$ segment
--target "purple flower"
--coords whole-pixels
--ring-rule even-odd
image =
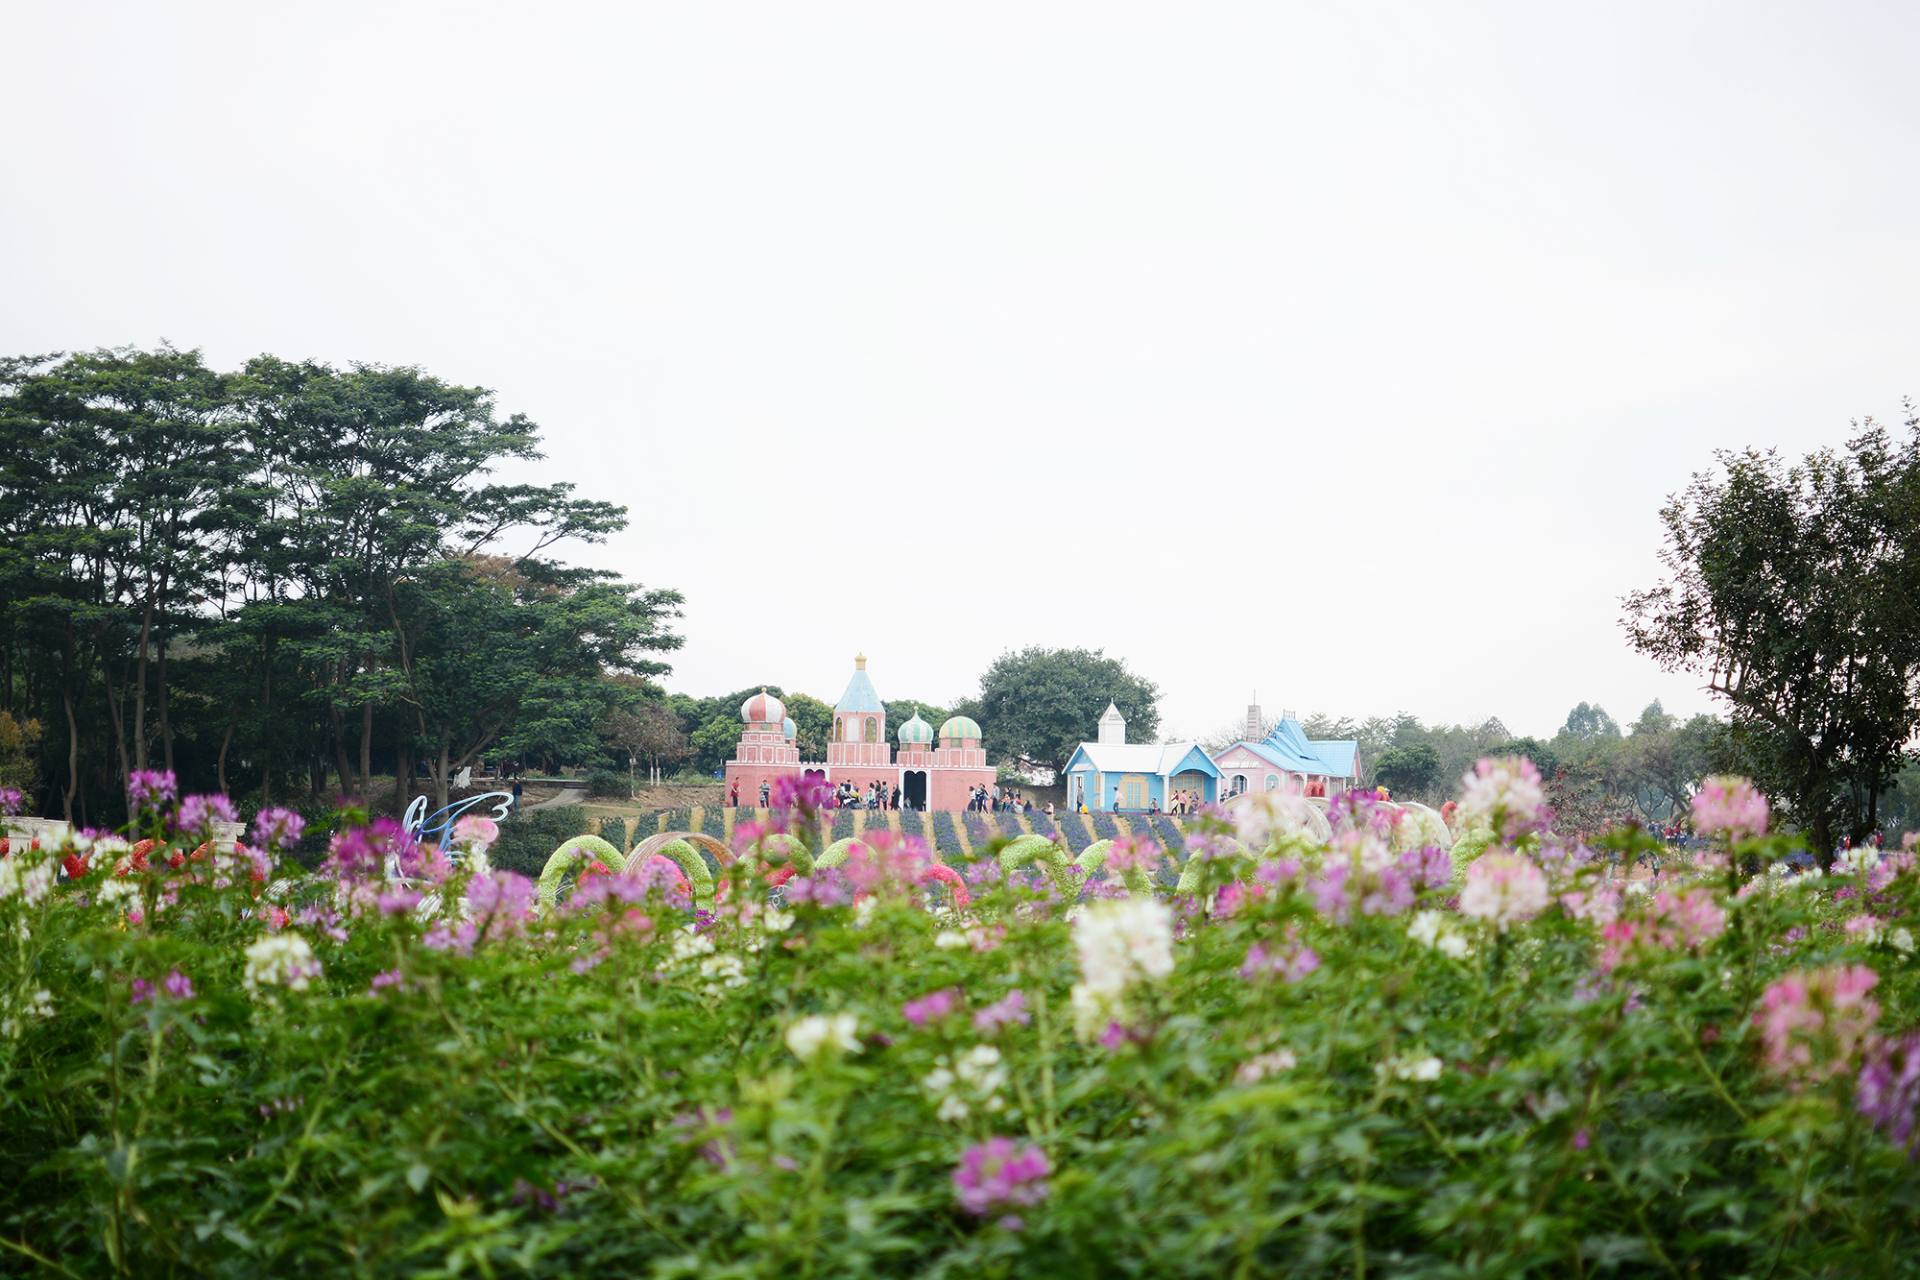
[[[1049,1193],[1047,1178],[1052,1169],[1043,1151],[1032,1143],[1016,1145],[1012,1139],[996,1136],[965,1150],[952,1176],[957,1202],[967,1212],[981,1218],[1008,1208],[1024,1208],[1040,1203]]]
[[[953,1013],[959,1002],[959,993],[954,988],[946,988],[906,1003],[902,1008],[903,1017],[916,1029],[922,1029],[929,1023],[941,1020]]]
[[[237,821],[237,812],[230,798],[220,794],[197,794],[185,797],[181,802],[175,825],[176,830],[185,834],[206,836],[211,834],[214,822],[232,823]]]
[[[171,970],[162,985],[164,990],[169,998],[178,1001],[192,1000],[196,994],[191,980],[176,968]]]
[[[434,923],[422,938],[422,944],[431,950],[450,951],[463,956],[470,954],[478,934],[478,927],[472,921],[464,921],[454,925],[442,921]]]
[[[824,907],[842,906],[852,901],[852,888],[836,866],[807,877],[795,877],[785,885],[785,902],[789,905],[809,903]]]
[[[370,982],[369,995],[377,994],[383,990],[401,985],[404,978],[398,969],[377,972]]]
[[[475,878],[468,887],[467,899],[470,910],[494,926],[523,922],[532,916],[537,888],[528,877],[509,871],[497,871],[488,876]]]
[[[268,807],[257,812],[252,827],[252,843],[265,849],[286,850],[296,845],[304,831],[305,821],[301,815],[290,809],[279,807]]]
[[[130,999],[131,1004],[137,1005],[145,1003],[152,998],[154,987],[146,978],[137,977],[132,980]]]
[[[134,770],[129,777],[127,787],[129,807],[137,813],[149,810],[156,810],[178,794],[176,777],[173,772],[162,770]]]
[[[1241,978],[1250,980],[1261,977],[1276,976],[1287,982],[1298,982],[1320,967],[1320,959],[1313,949],[1302,944],[1294,944],[1270,949],[1257,941],[1251,946],[1239,971]]]
[[[0,815],[9,816],[19,815],[22,811],[24,801],[21,790],[17,788],[5,787],[0,787]]]
[[[973,1016],[973,1025],[976,1032],[985,1036],[991,1036],[1007,1026],[1015,1025],[1026,1026],[1031,1021],[1023,991],[1015,989],[1003,998],[976,1011]]]
[[[1440,888],[1448,884],[1452,876],[1452,863],[1449,854],[1437,846],[1430,845],[1411,850],[1401,855],[1398,861],[1399,869],[1415,887]]]
[[[376,898],[376,904],[381,914],[389,916],[403,915],[413,910],[421,900],[422,896],[419,892],[404,886],[394,886],[379,893]]]
[[[1855,1092],[1856,1110],[1912,1158],[1920,1146],[1915,1140],[1916,1108],[1920,1106],[1920,1032],[1911,1032],[1897,1039],[1880,1040],[1871,1047],[1857,1078]]]

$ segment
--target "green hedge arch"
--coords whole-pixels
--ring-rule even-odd
[[[568,872],[594,860],[600,860],[610,871],[624,869],[625,859],[617,848],[601,837],[583,834],[566,840],[549,855],[537,880],[537,899],[541,906],[549,909],[556,905],[561,885]]]
[[[1047,837],[1036,835],[1022,835],[1011,841],[999,851],[999,861],[1003,871],[1011,872],[1031,862],[1038,862],[1063,893],[1074,896],[1079,891],[1082,877],[1061,847]]]

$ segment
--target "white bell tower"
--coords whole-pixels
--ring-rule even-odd
[[[1102,715],[1098,725],[1097,742],[1101,745],[1124,745],[1126,741],[1126,720],[1115,704],[1110,701],[1108,708]]]

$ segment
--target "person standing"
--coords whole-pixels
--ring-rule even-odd
[[[516,778],[511,789],[513,809],[517,812],[520,808],[523,794],[524,786],[522,781]]]
[[[736,780],[730,785],[729,801],[730,807],[738,809],[739,805],[739,788],[738,781]]]
[[[760,782],[759,791],[759,807],[764,808],[769,807],[770,795],[770,786],[768,781],[764,779]]]
[[[1116,784],[1114,788],[1111,809],[1112,812],[1119,812],[1121,807],[1121,791],[1120,786]]]

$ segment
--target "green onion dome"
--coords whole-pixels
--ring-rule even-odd
[[[916,712],[913,716],[899,727],[897,737],[901,746],[931,744],[934,740],[935,735],[933,727]]]
[[[939,731],[939,736],[943,741],[954,740],[980,740],[982,736],[981,730],[975,721],[965,716],[953,716],[944,722]]]

